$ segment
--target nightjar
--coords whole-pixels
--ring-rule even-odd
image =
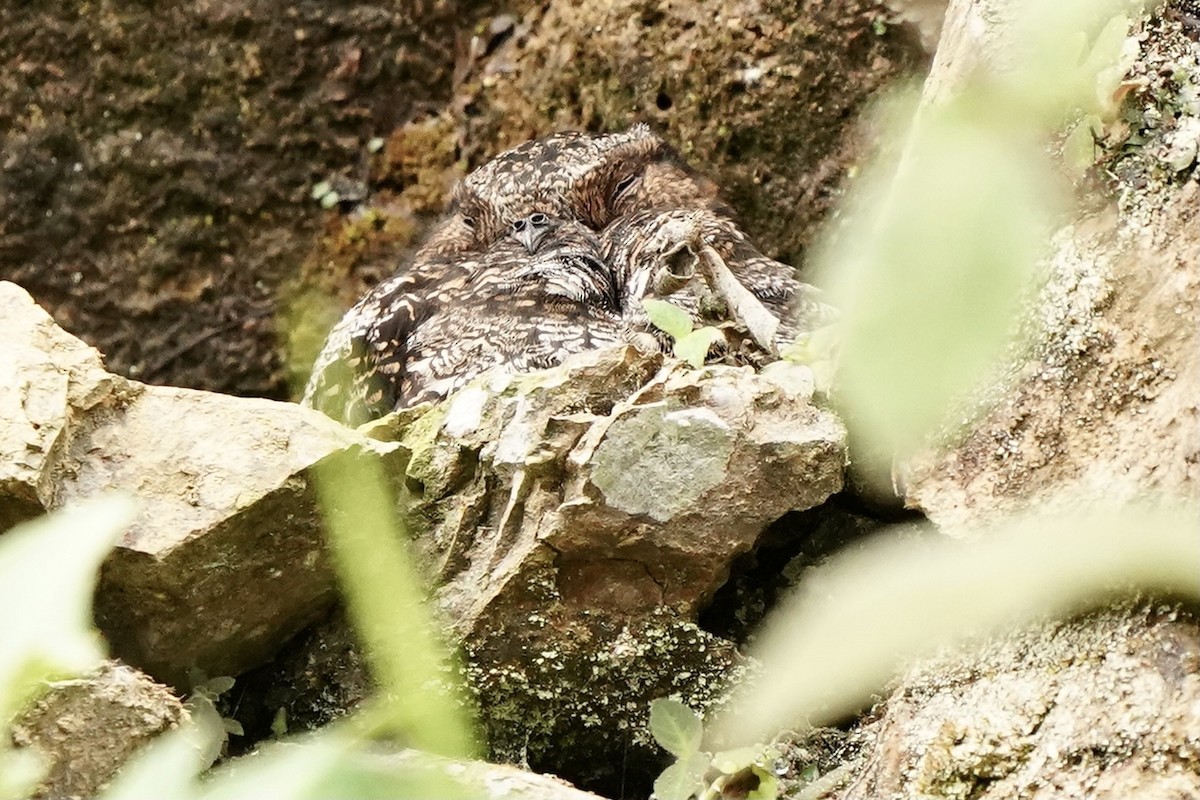
[[[454,255],[429,255],[411,270],[384,281],[358,302],[331,331],[305,392],[305,402],[348,424],[357,424],[428,400],[437,401],[494,367],[522,372],[557,365],[570,354],[618,344],[624,328],[619,311],[619,291],[607,266],[600,259],[600,243],[595,233],[578,221],[557,219],[539,211],[513,221],[507,232],[483,251],[466,250]]]
[[[483,372],[498,367],[520,370],[549,366],[578,351],[612,345],[647,325],[641,305],[659,260],[672,248],[669,222],[682,213],[699,213],[705,236],[727,260],[732,273],[776,315],[784,317],[799,287],[791,267],[761,256],[739,229],[712,182],[693,171],[675,151],[643,124],[615,134],[559,133],[521,144],[499,155],[466,176],[454,191],[450,210],[409,264],[363,297],[332,330],[316,362],[303,401],[353,425],[424,400],[437,400]],[[671,297],[694,314],[699,314],[698,287],[692,284]]]

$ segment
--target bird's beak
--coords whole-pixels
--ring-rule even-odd
[[[543,230],[531,225],[526,225],[522,230],[515,232],[515,236],[520,243],[523,244],[530,254],[535,253],[539,242],[542,237]]]

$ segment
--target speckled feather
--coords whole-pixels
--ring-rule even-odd
[[[490,368],[524,370],[553,365],[574,352],[611,345],[647,324],[641,305],[657,260],[668,245],[659,234],[662,224],[683,212],[703,212],[705,235],[728,260],[732,270],[772,311],[783,316],[798,287],[790,267],[763,257],[746,239],[717,195],[716,185],[692,171],[675,151],[643,124],[619,134],[559,133],[516,146],[473,171],[455,190],[449,212],[407,267],[372,290],[333,328],[314,367],[303,401],[354,424],[427,399],[437,400]],[[552,231],[533,249],[515,239],[513,226],[536,215],[551,221]],[[695,297],[682,292],[680,303],[695,312]]]
[[[464,253],[452,261],[427,260],[411,272],[386,280],[361,300],[331,332],[306,391],[305,402],[353,425],[428,400],[438,400],[490,369],[504,367],[516,372],[554,366],[571,354],[619,343],[624,328],[618,309],[619,291],[608,268],[599,260],[600,244],[594,233],[581,223],[556,221],[552,232],[544,236],[534,254],[512,238],[502,239],[481,253]]]

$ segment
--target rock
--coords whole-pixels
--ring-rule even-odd
[[[366,428],[373,436],[397,441],[411,454],[406,470],[410,532],[423,552],[448,629],[465,645],[467,675],[478,699],[493,757],[564,775],[589,790],[617,793],[623,775],[631,786],[647,783],[664,765],[645,727],[650,700],[674,694],[699,709],[723,702],[728,684],[750,668],[733,644],[698,627],[697,614],[727,578],[736,557],[755,547],[765,528],[790,510],[812,508],[841,489],[845,460],[845,432],[837,418],[814,405],[808,368],[782,363],[759,375],[749,368],[714,366],[698,369],[629,347],[577,355],[558,368],[521,376],[485,375],[434,408],[383,420]],[[249,678],[271,702],[252,713],[259,732],[281,706],[294,721],[324,722],[338,715],[329,698],[361,699],[364,674],[351,640],[333,619],[311,633],[274,667]]]
[[[576,356],[559,368],[524,376],[482,378],[393,435],[412,453],[407,472],[413,518],[440,579],[435,595],[453,630],[465,641],[494,755],[569,775],[591,789],[615,759],[646,766],[660,757],[643,729],[649,701],[676,693],[697,707],[709,707],[721,697],[724,684],[743,668],[733,645],[696,627],[697,613],[728,576],[734,559],[753,548],[766,527],[789,511],[814,507],[842,488],[846,432],[836,417],[812,404],[811,373],[804,367],[781,364],[761,375],[746,367],[711,366],[699,370],[627,347]]]
[[[110,660],[93,674],[78,679],[51,683],[45,695],[15,721],[12,736],[16,746],[35,748],[48,763],[48,770],[34,797],[93,797],[137,751],[155,737],[183,722],[185,712],[181,703],[169,690],[133,668]]]
[[[854,800],[883,797],[1001,800],[1085,797],[1095,800],[1174,798],[1200,796],[1200,620],[1177,607],[1117,608],[1067,623],[1047,624],[991,642],[972,653],[944,657],[915,669],[883,707],[873,741],[847,789],[826,797]]]
[[[1044,286],[1028,326],[1037,333],[1033,344],[986,392],[986,405],[951,446],[931,449],[907,466],[906,501],[946,529],[962,530],[1014,511],[1088,506],[1096,502],[1125,503],[1150,494],[1167,501],[1200,497],[1200,330],[1200,185],[1195,174],[1181,180],[1164,161],[1172,126],[1162,124],[1138,133],[1146,142],[1122,149],[1103,169],[1121,179],[1116,206],[1082,215],[1053,239]],[[1147,117],[1171,100],[1165,74],[1200,72],[1200,55],[1185,30],[1162,21],[1144,23],[1141,54],[1130,79],[1145,80],[1149,91],[1137,94],[1132,108]],[[959,19],[947,31],[983,37],[961,48],[969,51],[1004,35]],[[933,91],[954,85],[965,66],[949,60]],[[971,17],[1005,19],[1005,14],[968,10],[965,2],[961,12]],[[979,6],[1005,5],[1001,0],[980,1]]]
[[[322,527],[306,471],[329,455],[349,451],[394,459],[398,448],[357,435],[316,412],[291,404],[231,397],[172,387],[150,387],[105,373],[96,352],[56,327],[18,286],[0,282],[0,327],[12,373],[0,389],[0,406],[10,412],[0,418],[0,470],[10,477],[0,484],[0,508],[17,517],[105,491],[126,491],[140,499],[140,513],[103,567],[96,602],[97,621],[117,655],[168,682],[183,686],[191,666],[213,675],[232,675],[260,662],[331,603],[336,591],[322,540]]]
[[[14,284],[0,282],[0,323],[3,327],[6,345],[0,352],[0,531],[39,514],[54,502],[58,462],[87,414],[100,405],[125,402],[141,390],[136,386],[105,371],[100,353],[58,327],[46,312],[34,304],[28,294]]]
[[[674,360],[656,373],[660,358],[627,347],[577,356],[561,368],[502,381],[479,381],[400,433],[400,442],[412,452],[407,476],[414,487],[413,509],[443,574],[438,597],[457,629],[467,635],[496,620],[490,609],[525,603],[505,590],[528,567],[540,572],[543,559],[528,557],[538,550],[553,558],[556,600],[568,609],[634,614],[663,604],[692,619],[698,608],[726,578],[732,558],[751,548],[766,526],[789,511],[814,507],[841,488],[845,460],[843,427],[835,417],[811,404],[811,393],[796,393],[792,376],[809,374],[806,367],[780,365],[784,370],[757,376],[750,368],[712,366],[695,371]]]
[[[0,165],[0,278],[20,283],[64,326],[104,352],[114,373],[144,381],[239,394],[287,396],[277,318],[316,232],[332,216],[309,196],[313,185],[372,161],[367,144],[428,106],[449,102],[455,63],[455,41],[489,13],[489,3],[450,1],[382,4],[357,0],[335,6],[295,4],[288,11],[251,5],[33,7],[0,23],[0,50],[15,61],[0,86],[0,129],[5,131],[4,158]],[[505,2],[504,9],[518,14],[524,2]]]

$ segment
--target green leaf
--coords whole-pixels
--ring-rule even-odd
[[[779,782],[777,776],[759,764],[750,766],[751,771],[759,778],[759,785],[746,795],[746,800],[776,800],[779,794]]]
[[[1102,124],[1098,116],[1088,115],[1078,121],[1063,141],[1062,152],[1064,161],[1069,170],[1076,176],[1080,176],[1096,162],[1098,150],[1097,145],[1097,135],[1102,131]]]
[[[398,734],[415,747],[448,756],[465,756],[479,748],[473,727],[459,688],[454,683],[451,656],[424,602],[424,582],[407,549],[403,518],[395,513],[396,505],[379,459],[369,454],[348,452],[329,457],[315,467],[317,493],[327,525],[327,536],[350,618],[360,636],[381,691],[366,708],[367,723],[376,726],[374,733]]]
[[[889,681],[902,663],[968,637],[1073,613],[1122,586],[1123,591],[1200,598],[1200,537],[1195,534],[1200,507],[1193,505],[1169,509],[1140,506],[1079,511],[1068,515],[1016,518],[977,533],[970,542],[952,540],[931,530],[929,536],[880,536],[862,548],[834,559],[808,580],[819,582],[822,591],[797,593],[780,605],[767,628],[759,635],[753,653],[762,665],[760,675],[733,704],[734,711],[717,719],[717,738],[734,742],[757,742],[802,719],[817,727],[856,710]],[[904,590],[919,585],[920,593]]]
[[[678,342],[692,332],[694,326],[690,315],[684,310],[672,303],[665,301],[647,298],[642,300],[642,305],[653,325],[671,336]]]
[[[688,758],[699,750],[703,731],[701,719],[694,711],[678,700],[671,698],[658,698],[651,703],[649,723],[651,733],[656,741],[667,751],[681,760]]]
[[[24,796],[39,771],[27,755],[12,753],[8,725],[15,715],[51,680],[83,672],[104,658],[101,640],[93,630],[91,606],[99,565],[134,514],[133,501],[115,496],[85,502],[18,526],[0,535],[0,659],[0,797]]]
[[[723,338],[723,333],[715,327],[708,326],[697,329],[677,340],[674,347],[674,355],[678,358],[687,362],[696,369],[703,366],[712,345]]]
[[[157,800],[164,797],[173,800],[192,800],[200,794],[195,778],[200,770],[208,766],[203,753],[210,752],[214,741],[218,751],[224,736],[223,732],[203,729],[197,726],[193,719],[186,722],[179,728],[158,737],[126,763],[101,797],[105,800]]]
[[[820,262],[834,305],[844,311],[839,380],[841,407],[854,434],[887,455],[874,468],[886,474],[893,453],[909,454],[946,420],[949,404],[966,396],[1010,348],[1016,319],[1040,258],[1044,255],[1049,223],[1059,212],[1063,192],[1036,141],[1027,141],[1002,128],[987,128],[972,117],[973,109],[965,100],[927,108],[911,132],[904,160],[865,175],[859,189],[869,194],[857,201],[863,213],[848,220],[834,247],[821,252]]]
[[[287,712],[286,707],[281,706],[273,717],[270,729],[274,738],[280,738],[287,734],[288,730]]]
[[[209,696],[201,691],[192,695],[185,705],[197,733],[194,739],[199,755],[201,768],[205,768],[213,764],[220,757],[227,739],[227,730],[223,719]]]
[[[229,676],[219,676],[207,680],[200,686],[196,687],[196,691],[203,691],[211,697],[216,698],[232,689],[236,682],[234,678]]]
[[[715,754],[712,759],[712,765],[721,772],[727,774],[732,774],[752,766],[762,760],[765,749],[763,745],[748,746],[726,751],[722,751]]]
[[[395,754],[370,752],[371,746],[346,735],[346,729],[333,729],[297,742],[276,742],[265,745],[252,757],[233,760],[215,771],[204,783],[203,800],[243,800],[247,798],[269,797],[273,800],[324,800],[328,798],[352,798],[356,800],[391,800],[395,798],[437,798],[441,800],[469,800],[487,795],[480,787],[471,785],[470,762],[461,778],[452,776],[446,765],[455,762],[440,762],[427,755],[411,761]]]
[[[1118,88],[1137,56],[1137,42],[1129,36],[1130,18],[1124,14],[1117,14],[1111,18],[1096,38],[1082,67],[1085,75],[1093,77],[1095,91],[1093,108],[1100,114],[1110,119],[1115,116],[1118,104],[1114,100]]]
[[[694,752],[688,757],[677,761],[662,772],[654,782],[654,794],[657,800],[686,800],[701,793],[705,789],[704,775],[708,767],[708,760],[702,753]]]

